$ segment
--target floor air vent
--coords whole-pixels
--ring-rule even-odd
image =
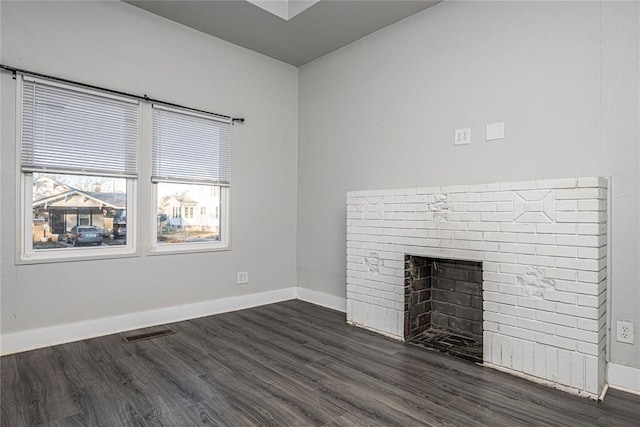
[[[160,337],[175,334],[175,331],[168,329],[165,329],[157,331],[152,332],[137,334],[122,338],[124,342],[129,343],[141,341]]]

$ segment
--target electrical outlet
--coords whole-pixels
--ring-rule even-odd
[[[466,128],[462,129],[459,129],[455,130],[454,139],[454,145],[466,145],[470,144],[471,140],[470,139],[470,128]]]
[[[244,284],[248,284],[249,280],[249,277],[248,272],[238,272],[237,275],[237,284],[239,285]]]
[[[633,344],[634,335],[633,324],[632,322],[624,321],[617,321],[617,341],[626,343]]]

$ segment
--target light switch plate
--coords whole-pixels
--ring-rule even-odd
[[[486,129],[486,140],[489,141],[501,139],[504,139],[504,122],[496,122],[498,123],[487,124]]]
[[[455,130],[454,141],[454,145],[466,145],[470,144],[470,128],[465,128],[461,129],[457,129]]]

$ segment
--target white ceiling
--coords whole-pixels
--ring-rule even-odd
[[[240,46],[244,47],[296,66],[302,65],[350,43],[364,36],[436,4],[441,1],[403,0],[321,0],[316,2],[300,0],[252,0],[123,0],[128,3],[169,19]]]

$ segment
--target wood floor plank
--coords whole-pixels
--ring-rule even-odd
[[[61,370],[52,354],[52,348],[48,348],[40,350],[27,352],[16,358],[15,374],[19,380],[16,385],[19,397],[29,401],[28,419],[33,423],[49,423],[59,419],[70,417],[79,413],[79,409],[70,392]]]
[[[457,360],[451,360],[445,355],[433,353],[426,359],[433,365],[428,372],[419,375],[424,381],[438,380],[442,382],[446,381],[458,389],[462,397],[481,405],[491,404],[497,409],[501,407],[503,412],[514,415],[519,413],[526,418],[537,418],[539,422],[552,424],[560,420],[567,422],[587,422],[597,416],[598,410],[596,406],[585,404],[591,402],[585,399],[581,399],[575,402],[572,396],[566,393],[550,394],[545,386],[529,382],[524,382],[520,379],[499,371],[478,367],[466,362]],[[429,355],[420,349],[413,348],[409,351],[419,360]],[[550,418],[546,417],[547,413],[558,414]],[[499,388],[494,387],[496,383],[501,384]]]
[[[298,381],[312,388],[317,388],[322,379],[329,379],[328,375],[320,371],[309,369],[309,363],[300,363],[296,355],[289,352],[285,352],[281,349],[262,342],[247,341],[234,346],[233,348],[247,356],[255,360],[255,362],[266,366],[279,372],[284,373],[289,377]]]
[[[437,424],[446,419],[454,420],[460,425],[476,425],[475,419],[457,414],[448,408],[449,404],[458,398],[452,394],[447,395],[446,399],[442,399],[442,393],[424,393],[424,389],[419,393],[414,393],[415,387],[399,387],[378,376],[353,367],[348,367],[340,363],[328,362],[317,368],[333,374],[333,380],[326,385],[331,386],[339,377],[341,386],[348,387],[354,390],[358,394],[375,396],[374,400],[384,404],[395,412],[429,424]]]
[[[263,389],[256,388],[254,384],[261,383],[259,379],[247,372],[243,376],[228,373],[223,370],[213,370],[209,373],[202,376],[208,382],[216,384],[218,389],[225,395],[229,397],[229,403],[237,413],[251,421],[247,425],[304,425],[304,420],[298,417],[285,406],[279,405],[273,400],[271,394],[264,392],[264,384],[261,384]]]
[[[263,391],[298,413],[312,425],[322,425],[344,414],[340,407],[324,399],[316,393],[316,387],[312,384],[307,384],[289,375],[287,371],[280,370],[275,366],[265,365],[242,353],[234,350],[229,350],[217,353],[219,356],[226,352],[226,364],[236,372],[236,376],[242,377],[245,373],[250,371],[249,366],[254,365],[251,374],[259,377],[260,381],[255,383],[257,388]]]
[[[343,346],[359,346],[368,347],[375,351],[387,354],[392,354],[403,349],[404,345],[397,341],[389,339],[389,343],[383,347],[378,344],[380,336],[367,331],[357,330],[358,333],[353,333],[355,328],[348,325],[344,322],[337,324],[333,321],[305,321],[300,317],[301,313],[289,310],[285,307],[281,311],[279,307],[275,307],[271,310],[255,311],[261,318],[266,319],[267,323],[272,322],[281,327],[285,324],[294,329],[308,338],[312,338],[322,343],[328,343],[339,344]],[[376,338],[373,340],[369,339],[369,334]]]
[[[67,422],[74,424],[78,422],[82,425],[87,426],[106,426],[143,425],[145,424],[136,407],[132,403],[125,400],[121,388],[107,382],[92,383],[76,389],[78,403],[81,409],[81,414],[62,421],[62,426]]]
[[[374,427],[380,427],[387,426],[382,421],[373,419],[360,412],[354,411],[355,412],[350,412],[334,420],[326,425],[328,427],[359,427],[363,426]]]
[[[342,403],[345,410],[362,414],[368,418],[388,426],[408,426],[431,425],[440,425],[431,413],[421,411],[393,397],[388,396],[377,390],[361,387],[357,384],[336,378],[334,382],[328,384],[320,390],[328,398]],[[474,422],[468,425],[475,425]]]
[[[345,314],[296,300],[281,303],[145,329],[151,331],[166,327],[173,329],[176,334],[134,343],[124,343],[121,338],[137,332],[118,334],[2,357],[0,364],[0,422],[2,426],[180,426],[203,425],[228,426],[511,426],[537,425],[558,426],[635,426],[640,418],[640,397],[610,389],[604,402],[595,402],[441,354],[411,346],[347,325]]]
[[[321,356],[307,351],[301,344],[308,342],[308,338],[301,342],[297,336],[294,341],[290,341],[284,336],[291,333],[288,331],[281,334],[257,326],[250,320],[248,321],[226,317],[219,323],[219,327],[223,328],[225,334],[231,334],[235,333],[236,344],[231,347],[236,347],[250,341],[269,348],[276,349],[289,357],[294,358],[297,363],[306,364],[318,359]],[[238,328],[238,323],[245,326]]]

